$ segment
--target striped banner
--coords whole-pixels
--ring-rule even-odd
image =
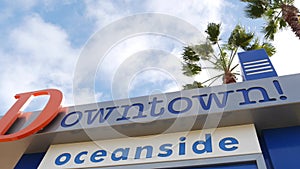
[[[256,50],[238,53],[239,59],[241,64],[243,75],[243,79],[246,80],[252,80],[265,78],[270,77],[276,77],[278,76],[266,52],[264,49],[259,49],[261,50]]]

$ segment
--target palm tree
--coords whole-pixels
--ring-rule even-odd
[[[233,64],[233,61],[239,49],[246,51],[264,48],[270,57],[275,53],[275,48],[271,44],[267,43],[260,43],[258,39],[259,38],[255,38],[254,33],[248,32],[241,26],[239,25],[236,26],[231,33],[226,43],[222,43],[220,39],[220,34],[221,24],[209,23],[206,30],[207,37],[206,42],[196,45],[192,45],[184,47],[183,54],[183,65],[182,69],[184,74],[188,76],[194,76],[200,73],[202,69],[212,69],[221,71],[221,73],[215,76],[210,78],[203,82],[199,82],[195,81],[191,84],[183,85],[184,89],[204,87],[206,83],[209,86],[215,82],[218,79],[222,77],[223,84],[234,83],[236,82],[236,77],[237,73],[233,73],[238,64]],[[206,61],[212,65],[211,67],[202,67],[199,60]],[[217,52],[214,51],[217,50]]]
[[[300,26],[299,11],[294,5],[294,0],[241,0],[242,2],[246,2],[248,3],[245,9],[245,10],[247,17],[254,19],[261,18],[265,18],[267,22],[266,26],[264,28],[265,37],[274,40],[274,35],[278,30],[283,28],[287,26],[287,24],[290,26],[292,30],[299,39],[300,37]]]

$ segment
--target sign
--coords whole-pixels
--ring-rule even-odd
[[[261,152],[254,125],[245,125],[241,126],[227,127],[222,128],[201,130],[195,131],[166,134],[148,136],[132,138],[133,137],[126,138],[77,143],[54,145],[50,146],[39,167],[39,169],[57,168],[77,168],[100,167],[137,164],[170,161],[210,158],[260,153]]]
[[[244,80],[252,80],[265,78],[270,77],[276,77],[278,76],[266,52],[264,49],[258,49],[260,50],[255,50],[244,52],[238,53],[238,54],[242,69]]]
[[[175,119],[179,117],[193,117],[207,114],[229,112],[233,112],[252,108],[251,109],[282,104],[287,104],[293,102],[299,102],[299,95],[294,90],[292,85],[300,84],[299,80],[300,75],[288,76],[263,80],[256,82],[251,81],[229,85],[222,85],[209,88],[205,88],[181,91],[177,92],[140,97],[120,100],[68,107],[65,112],[61,113],[55,122],[47,127],[47,132],[57,132],[68,131],[92,128],[138,123],[146,123],[159,120],[170,119]],[[52,89],[32,92],[17,95],[19,99],[0,121],[0,142],[10,141],[23,138],[33,134],[43,128],[55,118],[60,108],[60,104],[62,97],[61,91]],[[51,95],[48,103],[42,112],[29,113],[24,123],[19,123],[16,119],[26,114],[19,111],[20,109],[31,96],[38,96],[44,94]],[[12,134],[5,134],[9,128]],[[289,79],[293,79],[293,84],[291,84]],[[191,126],[195,123],[189,122]],[[112,134],[109,130],[107,133]],[[214,123],[218,124],[218,120]],[[182,125],[178,125],[182,129]],[[100,138],[92,138],[96,140]],[[132,130],[135,134],[137,132]]]
[[[111,102],[106,102],[99,104],[90,104],[87,106],[78,107],[74,110],[69,107],[69,113],[67,114],[61,119],[59,129],[64,130],[68,129],[87,128],[137,122],[135,123],[150,122],[158,119],[167,118],[176,118],[180,116],[197,115],[203,114],[207,112],[222,112],[225,110],[238,110],[256,106],[263,104],[275,104],[279,102],[285,101],[288,99],[278,80],[274,80],[270,79],[267,84],[261,85],[257,83],[247,87],[243,87],[237,84],[229,87],[225,85],[214,87],[213,90],[210,88],[197,89],[184,91],[173,93],[128,99],[118,100]]]
[[[62,99],[62,94],[59,90],[53,89],[45,89],[47,90],[43,90],[25,93],[19,94],[16,95],[15,98],[18,99],[17,101],[9,110],[0,120],[0,142],[3,142],[17,140],[28,136],[33,134],[37,132],[46,126],[55,118],[59,111],[61,107],[60,106]],[[14,124],[18,117],[22,116],[22,114],[21,110],[28,101],[32,96],[39,96],[42,95],[49,95],[50,97],[48,102],[44,109],[41,112],[37,118],[30,124],[23,129],[17,132],[11,134],[7,134],[6,136],[6,133],[10,127]]]

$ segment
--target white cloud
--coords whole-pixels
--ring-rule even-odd
[[[171,90],[170,88],[179,90],[184,83],[190,79],[181,73],[181,63],[177,56],[171,55],[166,51],[161,51],[153,49],[149,51],[142,51],[139,53],[137,53],[126,60],[125,64],[129,66],[123,66],[123,65],[119,67],[117,72],[114,75],[114,79],[122,81],[122,84],[116,82],[118,81],[113,81],[114,96],[121,96],[126,97],[126,94],[135,91],[140,91],[134,95],[146,95],[150,94],[154,90],[158,90],[162,92],[166,92]]]
[[[1,72],[0,95],[3,100],[5,110],[14,102],[13,96],[17,93],[36,90],[53,87],[62,90],[65,96],[68,104],[72,104],[73,74],[79,50],[72,48],[67,34],[64,29],[51,23],[45,22],[43,18],[37,14],[32,14],[31,8],[38,4],[45,9],[50,9],[54,11],[53,6],[57,5],[55,1],[43,0],[42,2],[34,0],[27,0],[16,4],[9,2],[11,6],[15,6],[13,10],[8,9],[4,16],[1,20],[11,17],[13,11],[20,7],[25,3],[27,12],[23,22],[9,32],[7,42],[11,47],[9,52],[7,49],[0,48]],[[124,37],[123,41],[117,44],[112,45],[105,58],[98,63],[90,57],[83,58],[88,62],[87,67],[80,71],[94,78],[99,75],[109,83],[116,83],[113,78],[118,77],[119,84],[110,87],[114,89],[121,95],[124,90],[129,91],[141,82],[158,83],[171,79],[169,75],[158,75],[157,73],[149,72],[138,78],[131,84],[127,80],[135,73],[139,70],[148,66],[157,67],[165,70],[175,76],[180,85],[191,79],[183,78],[180,70],[181,66],[179,60],[175,63],[171,62],[168,57],[150,57],[131,59],[139,52],[143,52],[161,50],[173,55],[178,59],[181,53],[183,44],[169,37],[153,35],[138,36],[134,35],[131,37]],[[84,12],[87,19],[95,20],[95,30],[98,30],[117,20],[127,16],[148,12],[152,12],[174,16],[190,23],[196,27],[203,33],[206,27],[208,22],[223,22],[225,27],[230,27],[236,23],[231,21],[231,17],[227,16],[228,8],[232,7],[231,1],[217,0],[191,0],[187,1],[177,0],[164,1],[158,0],[138,1],[134,0],[120,1],[92,0],[90,1],[85,1],[86,8]],[[279,74],[281,75],[299,72],[296,65],[298,61],[296,56],[299,45],[299,40],[295,38],[292,32],[284,31],[277,34],[274,43],[277,48],[277,53],[272,60]],[[94,102],[94,84],[88,88],[79,88],[80,103]],[[156,90],[168,92],[178,90],[178,86],[173,83],[166,83]],[[141,22],[137,25],[133,25],[130,29],[138,30],[145,27],[149,27],[146,21]],[[98,66],[98,74],[90,74],[89,69],[92,64]],[[96,99],[107,95],[111,91],[96,91]],[[92,55],[107,44],[97,44],[99,45],[96,51],[90,51]],[[123,26],[113,31],[119,32],[128,31]],[[176,25],[169,30],[177,29],[184,25]],[[103,41],[109,43],[111,37],[106,37]],[[300,0],[295,1],[296,6],[300,7]],[[149,26],[157,27],[159,25],[153,24]],[[290,65],[286,68],[281,64]],[[68,4],[71,1],[63,1]],[[164,29],[169,29],[169,27],[164,27]]]
[[[98,71],[96,75],[96,86],[105,85],[103,84],[109,85],[114,99],[127,98],[132,90],[138,86],[148,84],[148,89],[153,91],[153,84],[156,84],[157,90],[166,91],[173,91],[174,88],[178,89],[186,82],[192,80],[185,76],[181,72],[180,54],[182,51],[177,49],[182,47],[182,43],[173,40],[166,37],[149,35],[145,35],[143,36],[138,36],[130,38],[116,45],[103,59],[98,66]],[[165,88],[167,84],[163,84],[160,82],[169,81],[173,81],[172,90]],[[139,95],[145,95],[150,92],[146,89],[140,91]]]
[[[6,2],[9,6],[18,10],[28,10],[30,9],[38,3],[38,0],[16,0],[12,1],[10,0],[6,0],[5,4]]]
[[[111,1],[103,0],[101,1],[94,0],[90,1],[86,1],[86,16],[90,19],[94,19],[98,26],[95,30],[98,30],[106,25],[110,24],[119,19],[129,16],[143,13],[147,13],[166,14],[175,17],[179,18],[191,24],[197,28],[203,33],[206,27],[209,22],[221,22],[223,15],[222,14],[230,4],[229,2],[222,0],[213,0],[215,1],[207,0],[191,0],[187,1],[177,0],[164,1],[158,0],[152,0],[138,1],[134,0],[122,1]],[[147,22],[147,19],[145,18],[144,22]],[[140,26],[142,26],[143,22],[142,21]]]
[[[299,10],[300,6],[300,0],[295,0],[294,3],[294,4]]]
[[[129,14],[126,11],[126,9],[118,7],[116,4],[119,1],[115,1],[101,0],[102,1],[96,0],[91,0],[89,1],[85,1],[86,9],[86,16],[89,18],[95,19],[96,21],[97,28],[95,29],[98,29],[104,26],[105,25],[109,24],[116,20],[121,18],[121,17]]]
[[[300,41],[290,29],[287,30],[285,30],[281,31],[275,35],[274,46],[275,46],[277,51],[275,55],[271,58],[273,64],[277,72],[280,76],[283,75],[298,73],[300,72],[299,61],[300,63],[299,52]]]
[[[221,20],[222,15],[220,15],[221,12],[227,4],[228,3],[222,0],[200,0],[202,1],[196,0],[185,1],[179,0],[162,1],[160,0],[149,0],[145,5],[148,9],[146,10],[153,12],[163,13],[176,16],[185,20],[191,23],[200,29],[206,28],[207,23],[212,22],[220,22]]]
[[[151,0],[147,1],[122,1],[123,5],[120,5],[121,1],[86,1],[87,11],[87,16],[90,18],[95,19],[99,29],[100,28],[116,20],[126,16],[131,15],[148,12],[160,13],[174,16],[190,23],[199,29],[199,32],[203,32],[209,22],[221,22],[221,12],[227,4],[221,0],[184,1],[178,0],[166,1]],[[119,77],[118,81],[123,82],[118,84],[118,87],[110,86],[115,90],[118,96],[127,97],[126,93],[122,93],[122,91],[128,92],[128,86],[122,84],[129,82],[125,79],[129,76],[132,76],[132,71],[137,70],[152,64],[152,60],[138,59],[129,63],[128,62],[135,53],[148,50],[159,49],[164,50],[170,53],[173,51],[181,51],[182,47],[184,43],[168,46],[168,45],[172,44],[172,40],[164,41],[162,37],[150,36],[144,37],[124,37],[126,41],[119,44],[114,44],[109,52],[105,57],[98,65],[98,72],[105,81],[107,83],[114,83],[113,79],[117,76],[116,74],[120,73],[123,75]],[[183,84],[182,80],[181,65],[179,60],[177,64],[170,64],[170,61],[163,59],[158,59],[155,56],[156,66],[167,70],[179,77],[180,75],[180,84]],[[150,27],[158,27],[161,23],[154,24],[150,25],[146,23],[148,18],[143,18],[145,19],[136,25],[130,25],[130,21],[128,21],[127,26],[138,31],[141,28],[145,26]],[[161,28],[172,30],[185,26],[186,25],[170,25],[171,27],[163,27]],[[119,32],[128,30],[123,27],[119,27],[115,30],[110,31],[119,33]],[[161,78],[165,79],[168,77],[160,77],[152,74],[152,78],[147,78],[147,80]],[[173,91],[178,86],[170,86],[172,89],[161,89],[165,91]],[[197,42],[202,41],[204,36],[200,33],[199,38],[198,37]],[[88,72],[89,67],[84,67],[80,72]],[[93,65],[94,59],[89,59],[89,66]],[[109,42],[114,38],[112,33],[107,42]],[[98,44],[97,50],[101,50],[102,44]],[[100,54],[96,51],[91,51],[89,57],[94,53]],[[176,53],[177,58],[180,58],[180,53]],[[132,9],[138,5],[139,10]],[[134,83],[145,80],[141,78]],[[107,36],[99,36],[102,40]],[[87,82],[90,80],[82,80],[81,81]],[[127,67],[122,67],[126,63]],[[120,72],[121,66],[123,70]],[[184,31],[189,33],[189,30]],[[160,30],[163,32],[166,30]]]
[[[12,45],[14,46],[14,50],[16,50],[12,52],[16,54],[26,55],[27,59],[33,59],[41,62],[47,63],[56,62],[58,58],[61,62],[71,56],[64,56],[64,54],[73,51],[70,47],[70,43],[68,42],[67,35],[62,29],[52,24],[44,22],[38,15],[33,15],[35,16],[26,17],[22,26],[11,31],[10,37]]]
[[[88,88],[80,88],[80,89],[76,91],[76,95],[74,97],[74,103],[75,105],[88,104],[98,102],[103,95],[104,94],[100,92],[96,92],[92,89]]]
[[[8,42],[11,46],[10,51],[5,51],[4,55],[2,55],[1,60],[1,73],[0,77],[1,81],[0,90],[0,94],[3,99],[3,109],[7,109],[14,101],[13,96],[18,93],[39,90],[47,88],[58,88],[63,92],[68,102],[72,102],[71,96],[72,90],[72,78],[74,66],[78,54],[77,50],[72,48],[69,43],[67,34],[60,28],[52,24],[46,22],[37,15],[26,17],[20,26],[13,29],[10,33]]]

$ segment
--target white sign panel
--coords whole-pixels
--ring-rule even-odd
[[[254,125],[245,125],[241,126],[227,127],[222,128],[201,130],[196,131],[173,133],[131,138],[126,138],[77,143],[68,144],[52,145],[49,149],[41,163],[38,169],[61,168],[76,168],[99,167],[122,165],[128,165],[146,163],[195,159],[199,159],[240,155],[252,154],[261,152]]]

